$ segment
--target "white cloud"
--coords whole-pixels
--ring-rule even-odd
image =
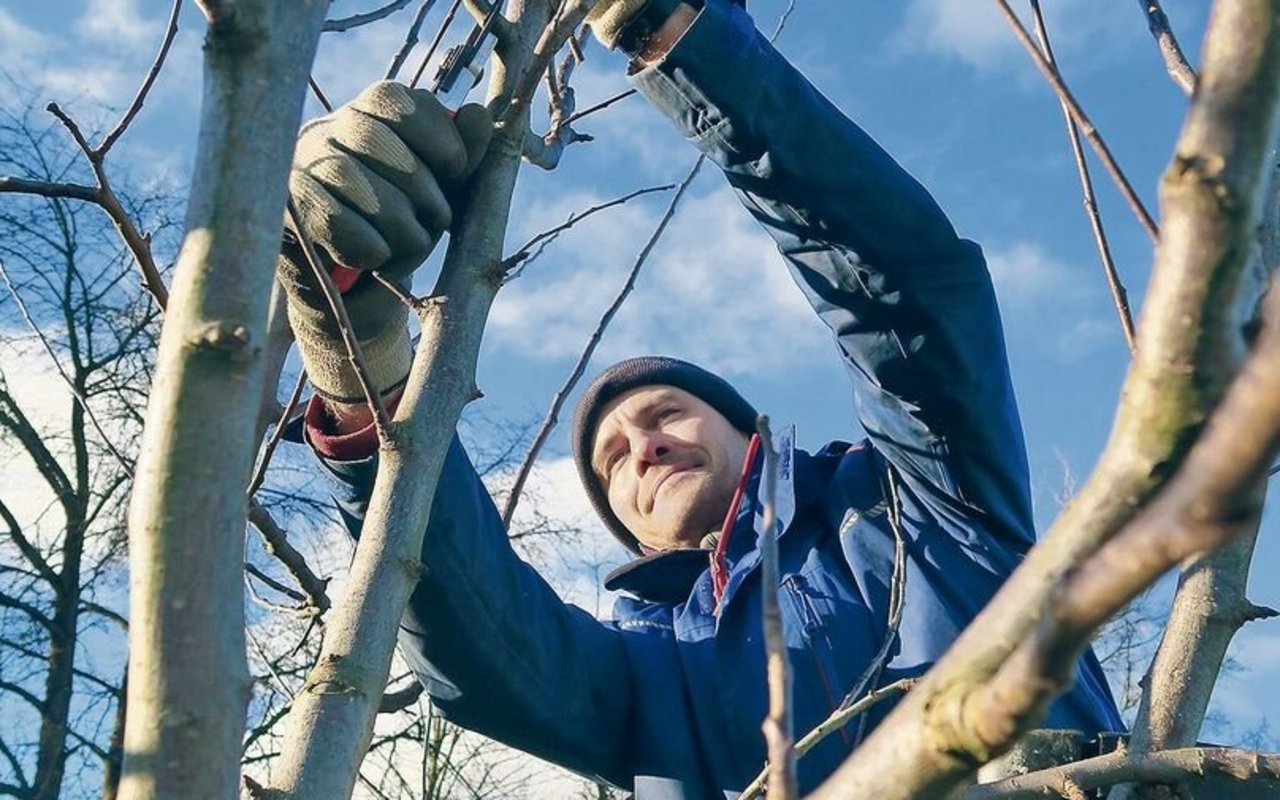
[[[686,358],[729,376],[794,366],[800,362],[829,355],[829,340],[792,281],[773,242],[759,230],[728,189],[720,187],[706,193],[692,192],[642,271],[635,290],[610,327],[596,357],[602,362],[643,353],[666,353]],[[590,220],[531,267],[529,274],[501,291],[488,330],[499,346],[547,359],[576,357],[661,213],[657,202],[646,206],[630,205]],[[552,270],[559,276],[535,281],[531,275]]]
[[[909,0],[900,25],[892,41],[893,48],[901,54],[926,53],[960,62],[978,71],[1016,67],[1030,71],[1030,62],[1005,18],[990,0]],[[1133,47],[1132,37],[1147,37],[1142,20],[1129,8],[1117,9],[1121,4],[1084,3],[1080,0],[1057,0],[1044,6],[1047,27],[1056,55],[1070,61],[1072,55],[1087,54],[1071,63],[1075,70],[1098,64],[1101,54]],[[1023,27],[1034,36],[1030,15],[1020,7],[1015,10],[1021,18]]]
[[[1037,243],[1021,241],[1003,248],[992,248],[987,251],[987,262],[999,299],[1006,308],[1037,302],[1052,296],[1061,298],[1061,293],[1073,294],[1072,287],[1076,286],[1069,267],[1048,254]]]
[[[41,54],[49,48],[50,42],[47,36],[24,24],[4,7],[0,7],[0,50],[6,54],[6,60],[13,63]]]
[[[152,44],[161,31],[161,17],[147,18],[143,16],[137,0],[88,0],[85,13],[76,23],[76,30],[84,38],[90,41],[103,42],[131,47],[139,47]],[[153,10],[160,7],[152,5]]]

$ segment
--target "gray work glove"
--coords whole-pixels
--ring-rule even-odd
[[[360,341],[374,390],[384,393],[399,384],[408,373],[412,355],[407,325],[407,306],[387,288],[361,271],[374,270],[407,288],[410,274],[424,261],[453,220],[452,202],[485,152],[492,132],[492,120],[484,106],[467,105],[452,116],[431,93],[383,81],[369,87],[350,103],[304,126],[297,143],[289,186],[303,226],[328,268],[334,268],[356,339]],[[279,260],[278,277],[288,297],[288,315],[309,377],[317,393],[335,401],[358,402],[364,399],[332,312],[291,230]]]

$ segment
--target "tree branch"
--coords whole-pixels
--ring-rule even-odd
[[[393,57],[384,76],[384,80],[394,80],[397,76],[412,49],[418,42],[421,28],[426,16],[434,5],[437,0],[422,0],[420,5],[406,33],[404,41],[400,48]]]
[[[102,160],[111,148],[128,127],[136,115],[141,109],[150,90],[159,74],[178,31],[178,20],[182,5],[182,0],[174,0],[168,21],[165,34],[158,52],[148,72],[128,108],[116,125],[104,138],[98,147],[93,152],[92,159]]]
[[[1105,275],[1119,318],[1126,342],[1131,354],[1135,347],[1136,335],[1127,292],[1118,274],[1098,209],[1092,181],[1077,127],[1065,102],[1061,102],[1070,143],[1080,182],[1085,210],[1088,217]],[[1031,0],[1035,31],[1045,58],[1050,66],[1056,70],[1057,66],[1041,10],[1039,0]]]
[[[1078,103],[1055,68],[1038,49],[1016,15],[1009,6],[1007,0],[995,0],[996,5],[1005,16],[1019,41],[1024,47],[1083,133],[1101,160],[1129,205],[1152,240],[1157,241],[1159,237],[1158,227],[1119,166],[1100,134]]]
[[[1174,784],[1205,776],[1221,776],[1242,781],[1260,778],[1273,780],[1280,779],[1280,754],[1264,753],[1226,748],[1184,748],[1159,752],[1129,761],[1121,751],[969,788],[957,796],[954,800],[1036,800],[1057,794],[1066,796],[1062,787],[1069,783],[1085,792],[1129,781],[1151,784]]]
[[[407,6],[413,0],[392,0],[382,6],[367,12],[356,14],[343,18],[326,20],[322,28],[322,32],[341,32],[351,30],[383,19]]]
[[[765,650],[768,697],[768,711],[762,727],[767,747],[767,789],[769,797],[775,800],[794,800],[797,796],[796,757],[793,746],[792,699],[792,678],[783,621],[778,599],[779,576],[777,542],[776,498],[778,454],[775,450],[767,416],[762,415],[757,418],[756,429],[764,455],[762,486],[762,530],[760,536],[763,633]]]
[[[1155,38],[1165,66],[1171,78],[1187,97],[1191,97],[1194,91],[1196,79],[1195,71],[1189,64],[1162,8],[1159,0],[1138,0],[1147,19],[1149,30]]]

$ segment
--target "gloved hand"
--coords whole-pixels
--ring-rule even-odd
[[[407,288],[410,274],[424,261],[453,220],[453,202],[488,147],[493,123],[484,106],[467,105],[452,116],[430,92],[381,81],[369,87],[350,103],[304,126],[297,143],[289,186],[303,227],[329,268],[336,264],[360,271],[374,270]],[[288,297],[289,318],[309,377],[318,394],[339,402],[360,402],[364,397],[328,303],[300,247],[287,236],[277,275]],[[360,341],[374,389],[383,393],[397,385],[408,373],[412,355],[407,326],[407,307],[387,288],[366,274],[353,281],[342,281],[343,296],[355,337]]]

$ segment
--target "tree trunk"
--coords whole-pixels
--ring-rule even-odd
[[[202,2],[209,24],[205,45],[205,81],[196,161],[182,247],[163,330],[130,511],[131,626],[124,772],[120,794],[133,799],[229,800],[238,796],[239,756],[250,686],[245,656],[242,577],[247,485],[255,452],[254,428],[263,391],[267,316],[284,208],[288,168],[299,123],[307,78],[328,3],[320,0],[240,0],[234,3]]]

